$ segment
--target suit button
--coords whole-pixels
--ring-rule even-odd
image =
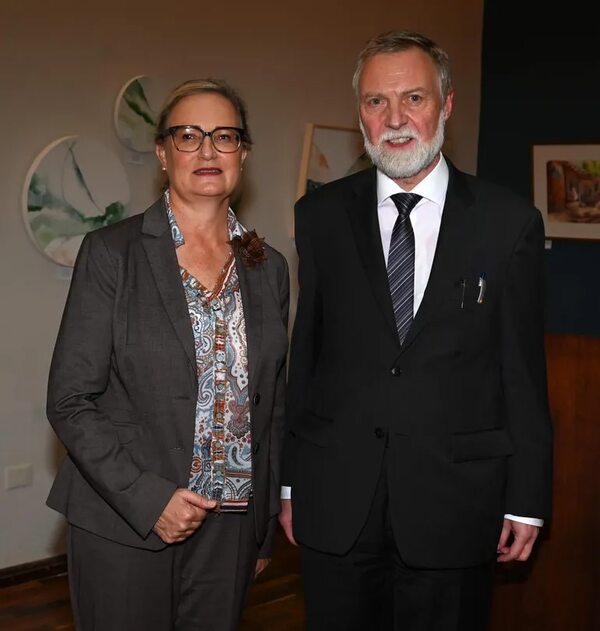
[[[260,402],[261,397],[259,393],[256,393],[253,397],[253,403],[254,405],[258,405]]]
[[[257,454],[259,450],[260,446],[260,442],[259,444],[258,442],[253,444],[252,451],[253,454]]]
[[[398,376],[402,375],[402,369],[396,366],[394,366],[391,370],[391,374],[394,376]]]
[[[385,430],[379,427],[377,427],[374,432],[376,437],[380,439],[384,437],[386,434]]]

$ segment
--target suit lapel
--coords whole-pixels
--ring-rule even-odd
[[[194,340],[185,293],[181,279],[175,248],[169,227],[166,211],[162,198],[147,210],[144,217],[142,230],[144,234],[143,243],[155,282],[162,299],[163,304],[178,337],[192,365],[196,370],[196,362]]]
[[[376,171],[374,168],[365,172],[363,177],[355,182],[352,198],[347,208],[348,213],[359,255],[367,277],[368,283],[382,312],[386,322],[396,340],[398,339],[391,298],[389,289],[387,273],[381,240],[381,236],[377,212]]]
[[[450,295],[453,287],[458,285],[472,259],[476,229],[476,216],[472,209],[473,198],[462,175],[448,161],[450,177],[433,264],[423,298],[404,343],[403,350],[407,348],[422,330],[428,320],[435,312],[440,300]]]
[[[249,269],[244,265],[238,253],[235,262],[240,285],[240,289],[244,311],[244,318],[246,330],[250,392],[254,391],[258,370],[262,338],[262,326],[263,298],[262,285],[264,273],[263,264]]]

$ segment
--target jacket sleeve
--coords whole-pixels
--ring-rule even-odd
[[[284,361],[280,367],[277,376],[275,387],[274,405],[272,415],[270,458],[274,488],[271,492],[279,493],[281,455],[285,418],[286,374],[287,363]],[[287,263],[283,257],[280,271],[278,287],[282,321],[287,331],[289,312],[289,272]],[[271,558],[275,532],[277,525],[277,519],[274,515],[269,523],[266,537],[259,551],[259,558]]]
[[[537,518],[548,518],[551,508],[552,455],[552,430],[548,405],[544,337],[544,272],[543,267],[544,245],[544,230],[540,214],[536,210],[525,224],[512,252],[501,306],[501,344],[502,380],[506,421],[516,451],[510,459],[507,490],[506,513]]]
[[[49,421],[80,473],[99,495],[143,537],[148,535],[176,488],[176,484],[138,467],[128,452],[120,443],[116,429],[111,421],[111,411],[107,402],[100,403],[111,378],[117,378],[113,372],[113,312],[119,277],[117,257],[111,256],[100,232],[86,234],[79,252],[52,359],[48,385],[47,414]]]
[[[314,259],[314,252],[309,233],[309,210],[304,197],[295,206],[295,234],[296,246],[299,259],[298,276],[299,289],[297,310],[295,318],[291,342],[286,409],[286,424],[284,440],[282,472],[282,485],[291,487],[294,468],[294,439],[290,432],[304,409],[311,384],[318,354],[321,316],[321,300],[318,288],[316,267]]]

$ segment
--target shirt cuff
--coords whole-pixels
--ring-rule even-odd
[[[538,527],[542,527],[544,523],[543,519],[527,517],[516,516],[511,514],[506,514],[504,517],[507,519],[517,522],[519,522]]]
[[[290,486],[282,486],[281,488],[280,495],[280,499],[291,499],[291,490],[292,490]]]

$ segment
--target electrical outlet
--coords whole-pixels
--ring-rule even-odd
[[[4,467],[4,486],[5,490],[32,485],[33,479],[33,465],[30,463],[26,463],[22,464]]]

